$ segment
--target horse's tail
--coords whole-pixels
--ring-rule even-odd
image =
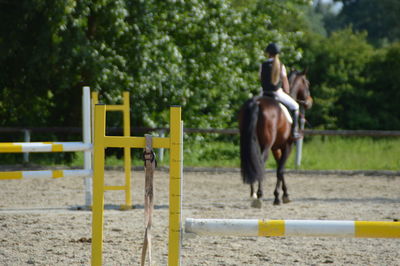
[[[242,108],[241,112],[240,131],[240,148],[241,168],[241,172],[242,178],[244,183],[248,184],[252,184],[258,180],[263,180],[265,171],[257,135],[257,125],[259,113],[259,107],[257,102],[253,98],[247,101],[246,101]]]

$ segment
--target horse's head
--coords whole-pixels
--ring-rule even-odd
[[[290,94],[298,103],[306,109],[308,109],[312,107],[313,100],[310,93],[309,87],[310,83],[307,78],[306,76],[306,72],[305,70],[300,72],[295,70],[291,72],[289,76]]]

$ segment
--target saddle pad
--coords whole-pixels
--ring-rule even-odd
[[[294,123],[293,122],[292,118],[286,106],[285,106],[281,103],[279,103],[280,106],[285,116],[290,124]]]

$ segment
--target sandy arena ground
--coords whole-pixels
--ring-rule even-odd
[[[400,218],[400,176],[367,176],[286,174],[292,203],[279,206],[272,206],[272,195],[275,177],[269,173],[265,187],[265,198],[261,209],[255,209],[250,207],[248,186],[243,185],[238,172],[218,173],[203,173],[184,172],[184,196],[183,217],[202,218],[255,218],[278,219],[365,220],[393,221]],[[54,180],[1,180],[0,191],[0,265],[89,265],[91,254],[91,212],[75,209],[84,203],[83,180],[62,178]],[[365,239],[315,238],[197,237],[195,238],[184,238],[182,250],[182,265],[400,265],[400,239]],[[128,211],[120,211],[114,208],[123,202],[123,193],[111,191],[106,192],[105,227],[103,265],[140,265],[140,257],[144,231],[143,205],[144,173],[134,171],[133,176],[133,201],[136,208]],[[167,265],[168,213],[168,173],[157,171],[155,178],[155,207],[152,230],[153,240],[153,265]],[[106,184],[122,184],[123,173],[118,171],[106,171]]]

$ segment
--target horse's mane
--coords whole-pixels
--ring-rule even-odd
[[[291,86],[293,82],[295,77],[299,74],[301,73],[298,70],[294,69],[292,69],[289,74],[288,78],[289,82],[290,87]]]
[[[290,94],[294,99],[296,95],[299,88],[298,86],[295,86],[294,82],[296,81],[296,77],[301,77],[304,81],[304,78],[307,82],[307,80],[305,77],[305,71],[300,71],[293,69],[292,69],[289,75],[288,80],[289,80]]]

